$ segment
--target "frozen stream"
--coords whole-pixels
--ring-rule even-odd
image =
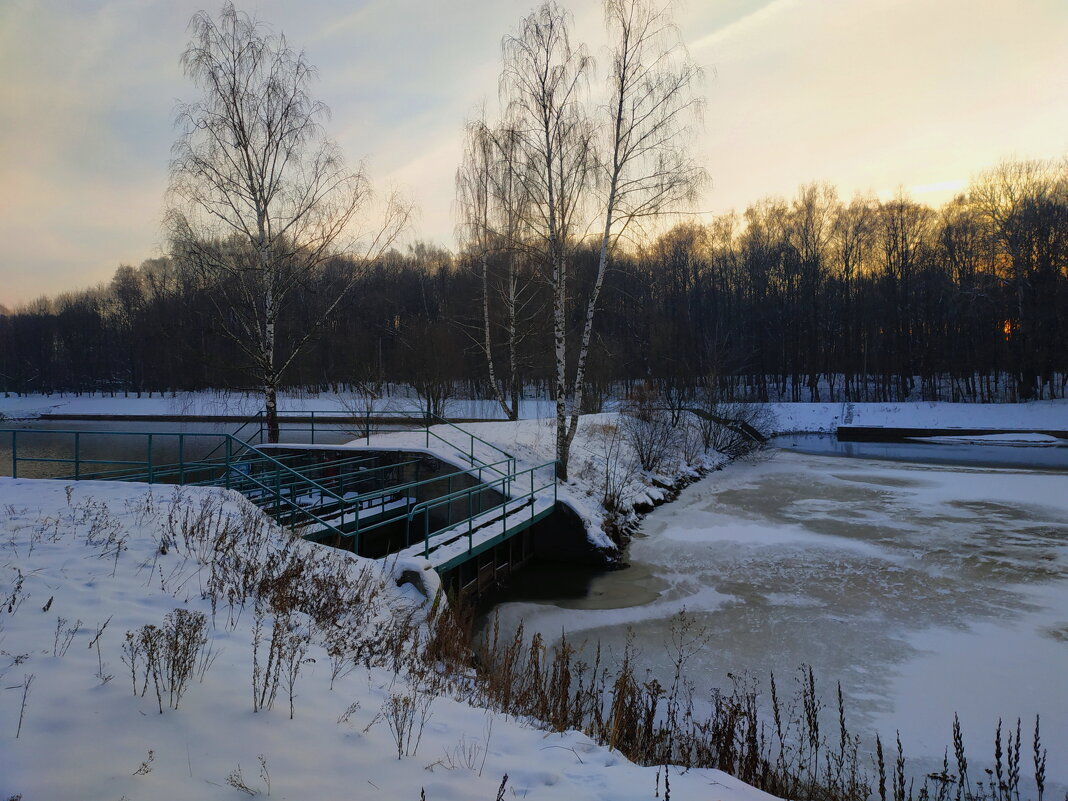
[[[667,674],[665,643],[669,617],[684,608],[708,629],[709,644],[691,664],[689,677],[702,689],[729,686],[728,673],[751,673],[765,685],[769,670],[786,686],[802,663],[812,666],[829,704],[835,681],[842,681],[851,729],[859,733],[878,731],[887,739],[898,729],[911,766],[925,770],[950,746],[953,713],[959,713],[972,766],[990,759],[996,720],[1024,719],[1024,776],[1031,776],[1030,728],[1040,712],[1044,742],[1049,751],[1047,774],[1062,788],[1047,787],[1047,797],[1063,797],[1068,780],[1068,474],[1056,471],[916,464],[779,451],[763,461],[736,464],[691,486],[675,501],[650,513],[629,550],[630,569],[600,575],[574,589],[550,580],[547,567],[521,587],[500,608],[501,622],[556,636],[563,631],[619,649],[632,628],[646,665]]]

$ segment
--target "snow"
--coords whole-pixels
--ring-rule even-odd
[[[401,760],[383,712],[393,698],[414,691],[409,677],[384,667],[358,668],[331,681],[328,654],[315,637],[297,681],[292,720],[283,692],[274,708],[252,712],[252,645],[255,614],[251,606],[213,609],[204,592],[211,575],[211,549],[191,546],[179,534],[207,503],[216,525],[264,531],[264,558],[282,549],[288,537],[239,496],[219,489],[154,487],[132,484],[0,479],[0,712],[0,797],[99,799],[236,799],[249,794],[234,788],[239,776],[250,791],[277,798],[363,798],[440,800],[493,798],[507,773],[508,797],[539,799],[649,799],[654,792],[656,769],[638,767],[575,731],[556,734],[443,697],[430,697],[421,740]],[[152,690],[136,695],[121,651],[126,634],[148,624],[160,625],[175,608],[205,614],[213,662],[194,678],[176,710],[164,698],[162,715]],[[385,566],[298,540],[289,547],[316,555],[318,570],[373,571],[370,585],[384,602],[373,621],[426,601],[409,584],[397,588],[392,577],[406,570],[432,575],[420,559]],[[760,801],[771,798],[715,770],[691,770],[671,778],[673,798]]]
[[[1054,446],[1066,444],[1064,440],[1050,435],[1033,433],[1007,433],[1005,434],[971,435],[954,435],[910,438],[918,441],[940,443],[970,444],[981,445],[985,444],[1015,446]]]
[[[775,433],[832,432],[841,424],[867,427],[1005,429],[1024,431],[1068,430],[1068,401],[1062,399],[1016,403],[986,404],[912,401],[885,403],[808,403],[774,402],[767,405],[778,421]],[[30,419],[41,414],[159,416],[251,416],[262,408],[262,396],[255,393],[200,391],[148,397],[61,394],[0,397],[0,414],[13,419]],[[282,393],[277,404],[282,412],[324,411],[345,414],[366,414],[368,401],[351,395],[298,393]],[[446,416],[461,419],[490,419],[502,417],[495,401],[457,398],[447,402]],[[420,408],[418,399],[407,387],[393,387],[390,396],[372,402],[375,410],[409,411]],[[521,419],[550,418],[554,412],[551,400],[527,397],[521,401]]]
[[[780,452],[768,459],[737,463],[688,487],[675,502],[653,511],[644,521],[627,554],[633,569],[598,576],[589,586],[590,602],[540,603],[519,599],[498,608],[506,632],[522,620],[526,631],[554,638],[566,631],[571,642],[587,641],[619,654],[631,630],[648,668],[662,680],[673,668],[663,655],[669,619],[683,608],[704,628],[710,644],[687,668],[700,686],[729,686],[729,675],[748,672],[766,684],[771,670],[784,685],[802,663],[811,664],[829,702],[835,681],[841,681],[852,731],[867,737],[879,731],[885,744],[899,730],[911,767],[919,772],[940,767],[944,747],[952,745],[952,715],[960,715],[969,758],[979,776],[989,763],[997,720],[1024,723],[1025,775],[1030,768],[1029,731],[1038,713],[1049,754],[1047,797],[1063,797],[1068,787],[1068,569],[1068,485],[1063,472],[939,466]]]
[[[428,452],[448,462],[464,467],[471,465],[468,456],[473,446],[476,459],[490,465],[503,458],[501,450],[516,457],[516,471],[535,471],[534,482],[538,487],[551,479],[553,468],[547,464],[555,459],[555,419],[539,419],[463,424],[462,432],[448,425],[431,426],[429,442],[424,430],[385,432],[351,442],[345,447]],[[588,537],[594,547],[613,553],[617,548],[604,530],[608,517],[603,504],[606,475],[611,468],[618,475],[628,473],[625,465],[634,463],[636,458],[626,438],[619,430],[621,423],[618,412],[583,416],[573,442],[568,481],[556,484],[557,499],[571,507],[587,523]],[[680,477],[716,468],[727,461],[721,454],[698,455],[691,464],[684,463],[680,454],[667,461],[661,475],[637,470],[621,479],[619,504],[628,520],[636,519],[635,505],[651,504],[666,497],[664,486],[672,484]],[[514,490],[519,494],[528,486],[525,477]],[[479,439],[496,446],[491,448],[479,443]]]
[[[31,419],[42,414],[65,415],[181,416],[186,417],[209,416],[253,416],[264,407],[262,394],[225,391],[201,391],[197,392],[155,393],[151,398],[146,394],[139,398],[132,395],[77,395],[69,393],[14,395],[0,398],[0,414],[13,419]],[[409,411],[419,409],[419,399],[406,387],[392,387],[389,396],[371,401],[349,394],[319,393],[279,393],[277,406],[281,412],[304,412],[309,411],[364,415],[370,408],[376,411]],[[446,416],[460,418],[493,418],[502,416],[499,404],[490,400],[457,399],[446,402]],[[521,415],[526,418],[552,414],[552,403],[548,400],[527,398],[521,401]]]
[[[855,403],[768,403],[778,422],[775,433],[834,432],[839,425],[869,427],[953,429],[1007,429],[1023,431],[1068,430],[1068,402],[1062,399],[1022,403],[982,404],[935,402]]]
[[[159,547],[178,520],[203,504],[215,504],[221,517],[243,527],[260,514],[244,498],[221,490],[88,482],[0,480],[0,781],[0,798],[242,798],[226,780],[239,768],[249,788],[281,798],[428,798],[493,798],[506,773],[510,797],[648,799],[654,793],[655,769],[638,767],[576,732],[557,734],[443,697],[432,697],[418,749],[399,760],[383,711],[398,694],[417,692],[407,676],[384,667],[360,668],[332,680],[327,649],[315,640],[298,681],[293,720],[284,698],[271,710],[252,711],[252,606],[217,615],[202,594],[211,572],[208,552]],[[781,656],[795,656],[800,643],[817,644],[816,665],[833,682],[835,658],[868,723],[901,728],[907,746],[936,747],[935,725],[948,730],[947,710],[959,710],[970,737],[988,737],[995,716],[1025,718],[1041,707],[1049,742],[1068,742],[1063,691],[1068,583],[1065,579],[1063,475],[924,467],[920,470],[857,460],[830,473],[818,457],[787,455],[766,463],[739,465],[687,490],[683,501],[656,512],[632,547],[631,559],[650,564],[659,587],[644,605],[580,611],[516,603],[503,612],[555,635],[562,627],[608,638],[628,626],[660,636],[665,618],[683,609],[721,617],[745,613],[715,644],[718,669],[734,654],[743,670],[762,671],[769,637]],[[1050,401],[985,407],[972,404],[772,404],[782,431],[825,431],[847,418],[855,425],[1063,430],[1068,405]],[[155,697],[133,695],[121,648],[126,632],[161,623],[175,607],[205,613],[216,658],[176,709],[158,710]],[[603,499],[607,461],[632,459],[630,447],[611,438],[619,419],[611,414],[584,417],[575,441],[569,479],[557,495],[590,523],[591,542],[610,550]],[[379,564],[304,542],[296,543],[353,572],[370,570],[383,605],[377,618],[420,608],[437,594],[436,574],[415,553]],[[425,431],[383,433],[347,446],[425,451],[459,464],[496,462],[501,454],[445,425]],[[463,429],[515,455],[518,470],[535,469],[554,458],[552,420],[466,424]],[[663,476],[634,471],[622,488],[620,505],[633,520],[633,506],[664,498],[663,483],[723,464],[716,454],[663,467]],[[673,797],[749,801],[769,798],[717,771],[693,770],[671,778]],[[66,410],[97,407],[116,415],[117,398],[64,400]],[[41,411],[41,399],[8,399],[0,411]],[[746,493],[759,495],[764,512],[731,508]],[[754,614],[768,607],[781,617],[775,625],[754,627]],[[1017,515],[1048,532],[1032,547]],[[271,527],[268,552],[282,548],[286,535]],[[206,414],[207,401],[201,393],[185,407]],[[1014,442],[1046,443],[1046,438],[1013,433]],[[871,526],[871,537],[848,534],[857,523]],[[323,409],[323,398],[296,400],[307,408]],[[1068,760],[1051,746],[1051,769]],[[66,630],[73,630],[69,647],[58,654]],[[420,578],[396,587],[401,573]],[[888,711],[887,697],[907,699]],[[627,582],[626,571],[604,579]],[[260,776],[262,754],[271,780]]]

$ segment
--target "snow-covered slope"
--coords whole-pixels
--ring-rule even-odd
[[[235,799],[254,795],[283,799],[494,799],[507,774],[505,797],[537,799],[651,799],[657,782],[656,769],[636,766],[577,732],[556,734],[442,697],[426,696],[388,665],[388,639],[398,620],[420,619],[422,598],[409,584],[400,588],[380,567],[344,553],[292,540],[237,495],[219,490],[89,482],[75,483],[0,479],[0,798],[49,799]],[[336,611],[351,642],[385,652],[381,658],[334,660],[322,644],[327,634],[304,613],[292,613],[279,643],[287,665],[296,665],[291,703],[284,665],[274,703],[254,711],[254,694],[269,698],[273,626],[286,592],[314,595],[320,577],[345,583],[355,601]],[[143,651],[130,669],[130,642],[144,642],[145,626],[198,621],[203,614],[203,643],[177,704],[168,690],[181,661],[161,673],[163,691],[158,701]],[[693,770],[671,777],[672,798],[758,801],[769,797],[717,771]],[[412,710],[410,736],[398,747],[394,732],[405,708]],[[293,565],[302,565],[298,581],[283,580]],[[192,643],[196,637],[173,634],[174,643]],[[147,636],[166,652],[166,641]],[[275,598],[272,613],[262,599]]]

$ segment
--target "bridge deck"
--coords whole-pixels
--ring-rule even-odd
[[[524,497],[508,501],[501,509],[468,519],[434,533],[423,543],[418,543],[387,558],[405,557],[426,558],[439,573],[447,571],[509,539],[550,515],[556,506],[553,497]]]

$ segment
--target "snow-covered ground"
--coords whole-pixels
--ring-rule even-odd
[[[508,797],[648,799],[656,788],[656,770],[637,767],[578,733],[553,734],[440,696],[421,701],[417,685],[385,666],[362,667],[333,677],[328,649],[313,635],[296,681],[293,720],[284,686],[273,709],[252,712],[256,615],[252,603],[212,611],[213,551],[173,536],[204,502],[216,510],[213,526],[264,531],[264,558],[285,548],[286,534],[261,519],[241,497],[220,491],[111,484],[0,480],[0,798],[238,798],[250,791],[285,798],[464,798],[493,798],[508,773]],[[1064,691],[1067,593],[1063,475],[901,466],[785,454],[770,462],[736,466],[688,489],[680,502],[656,511],[630,553],[638,568],[603,577],[624,586],[598,595],[614,609],[579,611],[523,603],[505,611],[552,635],[566,627],[610,640],[630,625],[662,635],[664,619],[683,608],[713,620],[731,620],[705,655],[717,664],[695,676],[705,688],[720,681],[716,669],[764,672],[771,657],[792,661],[809,645],[822,679],[841,678],[865,724],[901,729],[908,754],[942,747],[952,710],[961,712],[969,742],[990,740],[993,718],[1043,714],[1052,772],[1061,783],[1068,729]],[[659,475],[626,468],[633,456],[614,415],[585,417],[574,446],[570,480],[558,494],[588,520],[597,540],[606,488],[624,511],[662,496],[661,482],[723,462],[717,455],[664,465]],[[848,414],[856,425],[1060,429],[1067,405],[1049,402],[996,407],[942,404],[776,404],[780,430],[827,430]],[[122,654],[127,633],[159,625],[178,608],[206,615],[212,659],[202,662],[177,710],[134,687]],[[315,551],[324,571],[369,571],[378,605],[359,622],[365,634],[424,600],[409,585],[397,589],[388,568],[300,541],[288,548]],[[465,430],[517,456],[519,470],[549,461],[555,444],[550,420],[464,425]],[[672,775],[672,797],[748,801],[767,797],[713,770]],[[387,713],[406,697],[426,712],[421,739],[399,760]],[[444,426],[429,449],[459,464],[473,441]],[[370,447],[428,448],[422,431],[373,436]],[[497,451],[475,442],[480,462],[493,462]],[[106,413],[122,413],[108,397]],[[302,408],[324,408],[319,397]]]
[[[331,659],[315,629],[295,682],[292,717],[284,678],[274,707],[253,712],[255,612],[251,598],[231,609],[216,588],[233,587],[233,576],[219,584],[217,543],[229,536],[258,543],[264,565],[272,554],[314,555],[314,575],[358,575],[367,568],[361,596],[378,605],[348,612],[363,627],[351,633],[374,639],[389,620],[422,601],[409,584],[400,589],[376,566],[347,554],[290,539],[237,495],[217,490],[90,482],[67,485],[61,482],[0,479],[0,798],[51,799],[233,799],[255,794],[283,799],[494,799],[507,773],[507,799],[650,799],[656,786],[656,769],[638,767],[576,732],[555,734],[443,697],[422,697],[405,676],[382,666],[346,668],[332,679]],[[207,640],[176,709],[165,692],[158,702],[150,680],[144,695],[145,661],[141,656],[136,683],[123,656],[128,633],[162,625],[177,610],[205,615]],[[715,770],[693,770],[671,777],[673,798],[760,801],[769,797]],[[414,721],[406,755],[399,759],[389,710],[403,707],[412,698]],[[272,625],[267,615],[258,660],[262,688]],[[299,613],[293,619],[297,634],[309,624]]]
[[[1068,400],[988,404],[931,402],[863,403],[772,403],[767,405],[777,419],[776,432],[831,432],[841,425],[931,428],[998,428],[1028,431],[1068,429]],[[39,414],[104,415],[182,415],[192,417],[210,415],[252,415],[262,408],[262,398],[254,393],[197,392],[151,397],[40,395],[0,397],[0,413],[12,418],[31,418]],[[307,411],[366,412],[367,402],[361,399],[324,393],[318,395],[284,394],[279,397],[279,408],[284,411]],[[458,418],[492,418],[501,416],[498,404],[488,400],[454,399],[448,402],[446,416]],[[374,402],[375,410],[410,410],[418,407],[418,399],[401,387],[390,397]],[[525,419],[552,416],[553,406],[550,400],[529,398],[522,401],[521,416]]]
[[[700,472],[713,469],[725,463],[725,457],[715,452],[705,453],[696,448],[686,456],[674,452],[656,472],[643,471],[637,466],[635,453],[618,413],[583,416],[573,442],[568,481],[558,483],[557,498],[572,507],[587,523],[592,544],[610,550],[616,548],[603,532],[606,520],[605,497],[606,490],[615,497],[615,505],[625,519],[635,519],[634,506],[650,506],[666,497],[665,487],[682,477],[696,477]],[[469,464],[467,457],[473,447],[477,459],[491,464],[503,458],[500,449],[515,457],[517,471],[525,471],[547,464],[555,458],[555,420],[548,418],[482,423],[465,423],[461,430],[447,425],[431,426],[429,440],[423,431],[386,432],[351,442],[352,448],[426,450],[449,462],[465,467]],[[542,481],[551,477],[553,468],[544,466],[538,475]],[[478,439],[497,447],[490,449]]]
[[[768,403],[777,420],[776,433],[815,432],[834,432],[839,425],[900,428],[924,428],[1007,429],[1023,431],[1068,430],[1068,402],[1062,400],[1020,403],[982,404],[936,402],[856,403]]]
[[[0,396],[0,413],[14,419],[30,419],[41,414],[82,415],[177,416],[251,416],[263,408],[262,394],[216,391],[192,392],[143,394],[139,399],[132,393],[127,395],[54,393],[49,395]],[[419,398],[406,387],[395,387],[388,396],[372,401],[350,395],[294,393],[281,393],[278,399],[278,410],[285,412],[323,411],[344,414],[365,414],[370,407],[375,411],[411,411],[419,408]],[[447,402],[446,416],[460,418],[493,418],[502,416],[499,404],[490,400],[455,399]],[[521,415],[526,418],[552,415],[552,402],[538,399],[524,399],[521,403]]]

